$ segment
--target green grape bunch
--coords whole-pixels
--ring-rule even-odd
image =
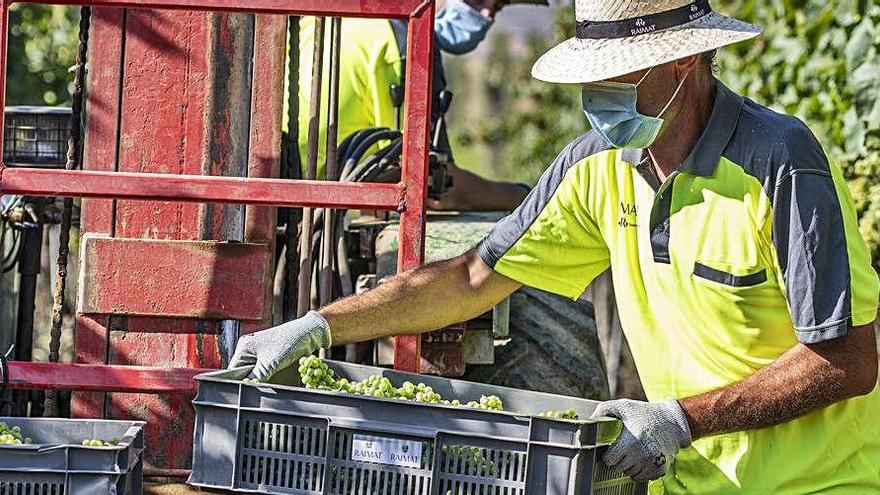
[[[31,444],[32,442],[31,438],[22,436],[21,429],[19,426],[10,426],[4,422],[0,422],[0,445],[24,445]]]
[[[570,408],[565,411],[549,411],[543,412],[538,414],[539,417],[543,417],[557,419],[568,419],[575,420],[579,419],[579,416],[574,408]]]
[[[299,371],[304,386],[311,389],[332,390],[336,390],[336,383],[335,374],[324,361],[315,356],[308,356],[300,359],[298,372]]]
[[[315,356],[308,356],[300,359],[298,371],[300,375],[302,383],[306,388],[350,394],[417,402],[421,403],[473,408],[491,411],[504,411],[503,402],[498,396],[492,395],[488,396],[484,395],[477,401],[471,401],[465,404],[459,399],[446,400],[430,386],[423,383],[416,384],[406,381],[398,388],[386,377],[376,374],[370,376],[360,381],[350,381],[345,378],[337,378],[334,371],[321,359]]]
[[[88,447],[114,447],[118,445],[119,441],[118,439],[105,440],[97,439],[84,439],[81,444]]]

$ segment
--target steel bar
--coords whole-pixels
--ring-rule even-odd
[[[42,207],[38,206],[36,212],[35,226],[24,230],[21,235],[21,246],[18,265],[19,281],[14,360],[30,361],[32,357],[33,340],[34,336],[37,284],[41,268],[41,257],[44,228],[40,219]],[[17,392],[12,395],[14,415],[27,415],[29,409],[38,407],[35,394],[27,392]]]
[[[325,176],[327,181],[338,181],[337,147],[338,129],[340,52],[341,48],[341,18],[335,17],[331,19],[330,42],[330,66],[329,109],[327,133]],[[324,211],[320,272],[320,305],[324,306],[332,300],[333,279],[333,263],[335,251],[335,211],[329,208]]]
[[[425,211],[427,198],[428,140],[430,125],[431,86],[432,82],[434,3],[430,2],[413,14],[408,25],[407,59],[405,79],[408,85],[405,100],[406,115],[403,132],[404,139],[401,176],[405,189],[405,210],[401,213],[399,242],[398,274],[421,265],[424,259]],[[395,338],[395,368],[413,372],[419,372],[421,361],[421,335],[404,335]]]
[[[97,7],[114,7],[147,9],[194,10],[291,15],[339,15],[359,17],[390,18],[405,18],[424,4],[426,0],[335,0],[331,1],[321,0],[299,0],[295,1],[285,0],[28,0],[26,3],[88,6]]]
[[[9,361],[10,378],[9,387],[15,389],[62,389],[82,391],[103,392],[171,393],[194,394],[198,389],[193,377],[211,369],[185,368],[162,368],[139,366],[99,365],[30,362]]]
[[[300,17],[293,16],[288,19],[288,43],[289,47],[288,78],[288,120],[286,174],[286,179],[302,179],[302,170],[299,146],[299,79],[300,53],[299,49],[300,25]],[[286,225],[284,237],[285,245],[285,275],[282,315],[283,321],[289,321],[297,317],[299,260],[298,232],[302,216],[302,210],[298,208],[287,208],[286,213]]]
[[[316,179],[318,155],[321,94],[322,90],[325,17],[318,17],[315,22],[314,43],[310,99],[308,139],[307,144],[307,164],[305,178],[310,181]],[[311,307],[312,258],[313,254],[311,245],[312,241],[314,210],[306,207],[303,212],[300,240],[300,265],[298,291],[297,316],[303,316]]]
[[[19,285],[15,349],[15,359],[25,361],[31,360],[32,353],[37,282],[41,269],[41,259],[44,227],[42,223],[37,223],[32,227],[26,228],[21,232],[22,242],[18,264]]]
[[[271,206],[310,207],[326,205],[337,208],[356,208],[386,210],[398,210],[402,208],[402,186],[398,184],[371,184],[331,183],[320,181],[226,177],[194,175],[156,174],[129,172],[74,171],[26,168],[0,168],[0,193],[42,196],[104,198],[185,202],[211,202]]]
[[[284,81],[287,29],[287,18],[283,16],[257,15],[255,19],[254,29],[253,80],[251,94],[247,176],[252,177],[281,177],[281,164]],[[278,218],[278,208],[248,207],[245,215],[244,242],[261,243],[266,245],[266,260],[262,265],[267,276],[264,284],[263,317],[258,321],[240,323],[240,334],[246,334],[273,326],[272,309]]]

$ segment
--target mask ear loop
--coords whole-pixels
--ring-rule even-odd
[[[663,115],[675,99],[687,78],[692,71],[686,74],[682,80],[681,80],[673,94],[666,104],[660,112],[656,117],[659,118]]]
[[[652,71],[654,67],[652,67],[648,69],[648,70],[642,77],[635,85],[636,88],[641,84]]]

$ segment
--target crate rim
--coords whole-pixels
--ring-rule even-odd
[[[354,394],[341,394],[337,392],[276,383],[249,383],[239,380],[221,376],[234,372],[240,372],[253,369],[252,365],[216,370],[200,374],[193,377],[197,382],[217,382],[256,388],[267,388],[299,392],[315,393],[327,396],[340,397],[349,397],[387,403],[417,405],[423,407],[441,408],[445,410],[460,410],[464,406],[458,406],[430,403],[417,403],[396,399]],[[473,408],[465,408],[472,412],[488,414],[501,414],[529,420],[551,421],[582,425],[598,423],[620,422],[618,418],[604,416],[596,418],[573,419],[542,417],[535,414],[522,413],[514,411],[498,411]],[[523,391],[510,387],[482,384],[478,382],[471,382],[462,380],[446,379],[451,381],[490,386],[494,389],[501,391]],[[565,397],[571,399],[591,401],[591,399],[532,391],[527,392],[549,397]],[[345,362],[344,365],[369,368],[373,367]],[[193,404],[198,404],[198,394],[193,399]],[[399,372],[395,370],[388,370],[397,373],[410,374],[405,372]],[[338,362],[333,360],[323,360],[332,363]]]
[[[142,431],[146,428],[146,422],[133,420],[110,420],[91,418],[51,418],[39,417],[41,418],[0,416],[0,422],[5,422],[9,426],[17,426],[10,421],[23,420],[39,423],[40,422],[47,423],[57,421],[84,423],[99,421],[105,424],[129,425],[125,435],[122,437],[117,445],[109,447],[90,447],[79,444],[71,443],[33,444],[11,445],[0,444],[0,449],[33,450],[40,452],[64,448],[76,448],[82,450],[88,449],[89,450],[97,449],[106,450],[123,450],[131,446],[135,438],[131,430]]]
[[[52,106],[30,105],[15,105],[5,107],[4,112],[7,113],[18,113],[24,115],[42,115],[65,116],[70,116],[72,112],[71,107],[62,105]]]

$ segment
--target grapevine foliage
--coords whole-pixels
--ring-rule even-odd
[[[720,76],[735,90],[763,104],[803,119],[822,143],[830,160],[841,167],[853,194],[862,234],[870,247],[875,266],[880,268],[880,124],[880,5],[870,1],[844,0],[829,2],[818,0],[724,0],[717,3],[718,9],[764,27],[764,35],[756,40],[721,49],[718,53]]]

